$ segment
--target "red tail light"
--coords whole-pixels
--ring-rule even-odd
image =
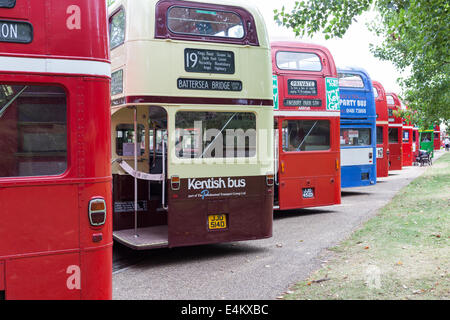
[[[89,203],[89,220],[91,225],[94,226],[100,226],[105,224],[106,220],[107,211],[106,208],[106,203],[104,199],[102,198],[94,198],[96,199],[92,199]]]
[[[274,184],[274,174],[267,174],[266,177],[266,182],[267,186],[273,186]]]
[[[176,191],[180,189],[180,180],[179,176],[171,176],[171,189],[175,191]]]

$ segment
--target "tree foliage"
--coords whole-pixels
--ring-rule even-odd
[[[275,19],[279,24],[292,29],[297,36],[311,36],[316,33],[320,32],[324,34],[326,39],[333,37],[342,37],[354,21],[364,12],[374,9],[378,14],[377,20],[371,22],[369,29],[383,39],[382,45],[371,44],[371,52],[380,59],[392,62],[399,71],[407,71],[408,76],[398,79],[402,89],[401,98],[424,127],[442,120],[450,123],[450,58],[449,53],[450,21],[450,2],[446,0],[366,0],[359,1],[351,0],[310,0],[308,1],[296,1],[294,7],[289,13],[284,7],[279,10],[274,10]]]

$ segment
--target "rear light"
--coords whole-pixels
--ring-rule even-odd
[[[180,180],[179,176],[171,176],[171,189],[175,191],[176,191],[180,189]]]
[[[369,154],[369,159],[373,159],[373,154],[371,151]]]
[[[336,170],[339,170],[340,168],[340,164],[339,159],[336,159]]]
[[[100,226],[105,224],[106,220],[107,211],[106,207],[106,203],[104,199],[102,198],[94,198],[96,199],[92,199],[89,203],[89,220],[91,225],[94,226]]]
[[[267,186],[273,186],[274,184],[274,174],[267,174],[266,177],[266,182]]]

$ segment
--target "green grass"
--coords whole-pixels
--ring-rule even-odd
[[[366,223],[349,238],[330,250],[332,257],[328,264],[313,274],[306,280],[299,283],[289,290],[283,299],[450,299],[450,249],[449,245],[450,235],[450,154],[445,154],[420,177],[415,180],[397,194],[390,203],[380,210],[377,215]]]

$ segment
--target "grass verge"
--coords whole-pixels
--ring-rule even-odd
[[[446,153],[420,177],[415,180],[397,194],[390,203],[380,210],[376,216],[367,222],[347,240],[330,250],[331,257],[327,257],[330,261],[306,280],[294,285],[283,298],[288,300],[305,299],[397,299],[450,299],[450,244],[450,154]]]

